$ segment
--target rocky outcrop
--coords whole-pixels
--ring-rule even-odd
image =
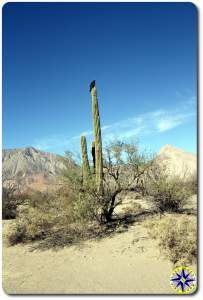
[[[187,178],[192,176],[196,176],[197,170],[197,159],[196,155],[193,154],[185,151],[181,149],[173,147],[173,146],[168,144],[161,148],[161,149],[156,159],[156,160],[160,165],[165,167],[168,173],[172,176],[179,176],[183,178]]]
[[[4,185],[8,180],[12,180],[20,184],[28,186],[33,185],[37,187],[41,185],[48,184],[55,181],[57,177],[59,177],[67,168],[67,162],[64,157],[54,154],[38,150],[32,147],[23,148],[3,150],[2,157],[3,181]]]

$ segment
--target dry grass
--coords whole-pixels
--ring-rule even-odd
[[[177,265],[186,265],[191,263],[196,260],[197,254],[197,216],[174,214],[169,214],[159,219],[157,217],[152,219],[145,222],[145,226],[148,228],[149,236],[154,239],[157,239],[160,248],[160,252],[173,263]]]

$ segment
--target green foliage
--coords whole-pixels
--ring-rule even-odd
[[[99,212],[101,208],[101,203],[98,202],[96,197],[92,196],[94,195],[89,192],[90,190],[90,186],[88,190],[88,188],[86,184],[86,189],[79,193],[77,198],[75,202],[74,203],[74,212],[75,220],[80,223],[85,223],[89,221],[98,221],[99,219]],[[89,185],[91,184],[89,180]]]

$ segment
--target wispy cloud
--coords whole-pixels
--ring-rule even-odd
[[[165,115],[158,120],[156,125],[159,132],[163,132],[174,128],[186,122],[189,118],[193,116],[192,112],[191,114],[185,114],[169,115]]]
[[[123,120],[106,125],[102,126],[102,134],[104,142],[108,142],[115,139],[120,139],[125,140],[135,138],[137,138],[142,135],[155,134],[161,134],[166,131],[171,130],[186,123],[196,116],[195,107],[195,97],[191,96],[189,99],[174,109],[169,110],[163,109],[157,110],[134,116],[134,117]],[[79,139],[82,134],[86,136],[89,143],[93,138],[93,130],[87,130],[77,135],[70,137],[59,136],[55,136],[50,138],[40,139],[34,142],[34,146],[39,149],[44,150],[49,150],[59,148],[64,150],[69,148],[73,148],[77,149],[79,144]]]
[[[71,138],[69,137],[66,138],[62,136],[56,136],[54,137],[46,138],[36,139],[33,146],[38,149],[45,151],[49,150],[53,148],[62,148],[66,149],[71,143],[71,141],[77,140],[77,138],[76,136]]]
[[[119,139],[127,139],[135,137],[139,137],[140,134],[144,135],[152,133],[160,133],[165,131],[170,130],[185,123],[191,119],[195,114],[194,112],[184,112],[182,113],[178,110],[174,111],[159,110],[143,114],[136,117],[121,121],[111,125],[111,127],[103,133],[104,139],[109,140],[116,138]]]

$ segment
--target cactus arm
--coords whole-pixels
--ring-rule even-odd
[[[87,149],[86,138],[85,136],[81,136],[80,138],[80,142],[82,158],[82,169],[83,183],[85,184],[88,180],[90,176],[91,172],[90,171],[89,161],[88,158]]]

